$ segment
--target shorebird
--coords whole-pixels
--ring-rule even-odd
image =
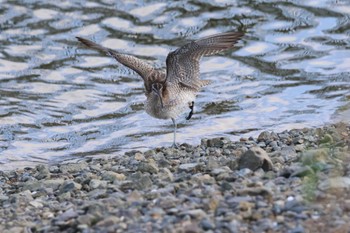
[[[207,80],[200,80],[200,74],[199,63],[202,56],[213,55],[233,47],[244,34],[240,32],[226,32],[202,38],[191,42],[169,53],[166,59],[166,72],[155,68],[144,61],[134,56],[121,53],[111,49],[102,46],[89,40],[79,37],[76,38],[87,46],[98,51],[103,52],[112,57],[125,66],[133,70],[143,78],[146,98],[145,107],[145,111],[153,117],[160,119],[171,119],[174,126],[173,142],[172,147],[177,147],[176,142],[176,118],[190,107],[190,112],[186,119],[188,120],[192,117],[195,98],[197,93],[205,86],[211,83]]]

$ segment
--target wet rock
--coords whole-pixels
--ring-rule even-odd
[[[249,150],[245,153],[243,154],[239,160],[239,169],[248,168],[253,171],[257,170],[257,169],[261,168],[265,171],[267,171],[272,170],[273,166],[273,165],[269,157],[266,152],[262,149],[258,147],[254,147]]]

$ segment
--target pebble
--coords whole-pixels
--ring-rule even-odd
[[[248,136],[237,142],[223,137],[201,140],[201,145],[196,146],[182,144],[179,149],[167,148],[158,148],[145,152],[131,151],[115,158],[86,159],[77,163],[42,165],[31,168],[0,172],[0,232],[189,232],[317,232],[321,229],[326,232],[336,230],[345,232],[348,228],[350,204],[347,194],[350,189],[350,167],[348,163],[350,125],[334,125],[316,129],[299,129],[278,133],[263,131],[257,139]]]
[[[178,167],[179,171],[191,172],[192,171],[196,169],[198,165],[198,163],[185,163],[187,164],[182,164]]]

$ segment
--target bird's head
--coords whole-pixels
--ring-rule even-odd
[[[163,102],[163,84],[161,83],[153,83],[152,86],[152,93],[156,95],[158,97],[162,108],[164,107]]]

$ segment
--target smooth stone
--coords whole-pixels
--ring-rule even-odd
[[[172,172],[167,168],[161,168],[159,172],[159,176],[161,180],[162,179],[164,181],[172,182],[174,180],[174,176]]]
[[[242,168],[244,169],[239,169],[241,170],[237,171],[237,175],[243,177],[244,177],[253,173],[253,171],[251,169],[247,168]]]
[[[112,226],[116,224],[121,221],[119,217],[113,216],[108,216],[97,223],[96,226],[101,227],[107,227]]]
[[[202,209],[192,209],[194,210],[189,210],[181,212],[180,215],[180,216],[189,215],[194,218],[197,219],[202,219],[208,216],[207,215]]]
[[[260,196],[265,196],[270,199],[273,197],[273,192],[271,190],[264,187],[252,187],[250,188],[245,188],[237,191],[241,195]]]
[[[211,170],[215,169],[219,167],[219,165],[217,161],[214,157],[209,157],[208,159],[206,168],[209,170]]]
[[[306,149],[305,148],[304,144],[299,144],[294,146],[296,152],[302,152]]]
[[[60,171],[59,167],[55,165],[49,167],[49,172],[52,173],[59,173]]]
[[[181,171],[189,172],[195,170],[199,164],[197,163],[186,163],[188,164],[183,164],[179,165],[178,169]]]
[[[64,179],[48,179],[50,180],[32,181],[23,183],[23,190],[27,190],[34,191],[38,190],[42,188],[53,188],[51,189],[56,190],[64,183]]]
[[[123,180],[123,178],[121,179],[119,178],[121,178],[120,175],[122,174],[111,171],[104,171],[101,176],[102,180],[104,180],[114,182],[115,180]],[[125,179],[125,175],[124,174],[124,179]]]
[[[108,196],[107,191],[106,189],[95,189],[87,193],[88,197],[90,197],[90,199],[97,199],[104,198]]]
[[[259,147],[253,147],[243,154],[239,160],[239,169],[248,168],[253,171],[257,170],[257,169],[261,168],[265,171],[267,171],[272,170],[273,166],[271,160],[268,155],[264,150]]]
[[[82,185],[71,180],[66,180],[60,187],[60,193],[71,192],[76,190],[80,190],[82,187]]]
[[[29,204],[36,208],[42,208],[44,206],[43,203],[37,200],[32,200],[34,201],[30,201]]]
[[[72,208],[71,208],[67,210],[60,215],[56,218],[59,221],[63,221],[63,222],[76,217],[78,216],[78,213]]]
[[[217,176],[221,174],[231,173],[232,172],[230,168],[226,166],[222,166],[224,167],[221,167],[214,169],[209,173],[212,175]]]
[[[62,164],[60,167],[60,171],[63,173],[73,173],[80,172],[87,169],[88,167],[88,163],[84,161],[83,162],[75,163]]]
[[[158,173],[159,169],[155,163],[144,162],[140,162],[139,167],[138,165],[138,170],[141,172],[147,172],[153,174],[154,174]]]
[[[28,190],[27,190],[17,193],[11,195],[10,197],[10,201],[13,202],[19,203],[24,202],[22,203],[27,203],[33,200],[33,198],[31,192]]]
[[[264,131],[260,133],[257,139],[259,143],[260,142],[264,141],[270,141],[274,140],[274,139],[270,132],[266,131]]]
[[[89,187],[92,189],[102,188],[106,188],[108,183],[106,183],[108,182],[104,180],[92,179],[91,179],[89,183]]]
[[[50,173],[48,167],[45,165],[41,164],[36,166],[37,173],[34,175],[36,179],[40,180],[43,179],[48,178],[50,177]]]
[[[297,159],[298,157],[298,156],[296,152],[294,147],[290,146],[285,146],[287,147],[282,147],[280,151],[279,150],[279,154],[283,157],[286,162],[293,161]]]
[[[211,230],[215,228],[215,226],[212,221],[207,218],[203,218],[205,219],[202,219],[199,225],[206,231]]]
[[[94,215],[87,213],[89,214],[80,215],[78,216],[77,221],[81,224],[89,226],[93,223],[91,222],[94,222],[96,218]]]
[[[141,153],[137,152],[139,153],[135,153],[134,158],[134,159],[138,161],[142,161],[145,160],[145,156]]]

